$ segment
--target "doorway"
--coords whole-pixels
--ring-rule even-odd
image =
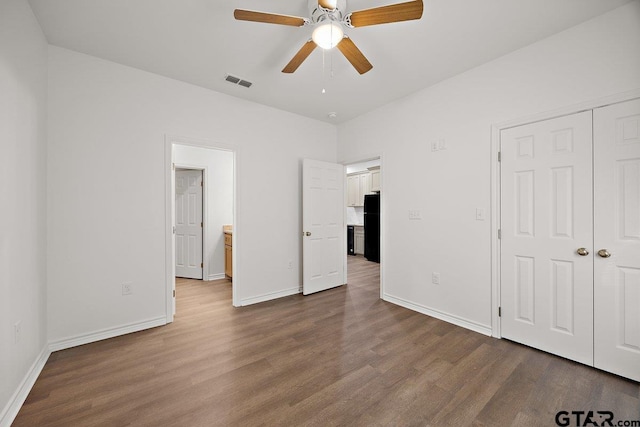
[[[166,184],[166,208],[167,216],[166,253],[167,323],[172,322],[175,312],[175,290],[176,276],[186,277],[177,264],[181,256],[186,263],[201,268],[200,278],[205,286],[211,281],[225,279],[225,231],[237,233],[236,221],[235,170],[235,153],[232,149],[205,141],[174,137],[167,137],[165,145],[165,155],[168,170]],[[196,218],[199,209],[190,209],[198,203],[197,184],[200,178],[202,196],[200,221]],[[180,218],[177,203],[187,203],[192,206],[181,210],[193,216],[190,218]],[[238,280],[236,274],[235,281],[228,281],[232,291],[234,305],[236,301]],[[182,186],[187,187],[184,200],[176,196],[177,190]],[[235,261],[238,243],[234,242],[233,258],[230,262],[235,273]],[[181,232],[180,227],[185,222],[195,230]],[[202,241],[198,244],[196,231],[199,226]],[[188,182],[180,183],[181,175],[188,175]],[[195,260],[200,246],[200,264]]]
[[[500,130],[501,165],[500,170],[500,278],[501,336],[506,338],[636,380],[640,380],[640,314],[637,309],[640,298],[640,100],[632,100]]]
[[[345,164],[346,182],[345,215],[347,227],[346,270],[347,274],[347,283],[357,283],[373,287],[383,298],[383,293],[380,270],[382,265],[383,214],[382,177],[381,157]]]

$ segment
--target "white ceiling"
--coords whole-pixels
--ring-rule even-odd
[[[337,50],[326,53],[323,73],[323,51],[317,48],[294,74],[282,74],[281,70],[310,36],[312,28],[300,28],[234,20],[232,11],[237,8],[308,17],[307,0],[236,0],[224,1],[202,0],[29,0],[48,40],[52,44],[207,88],[234,96],[331,123],[343,122],[392,101],[592,18],[633,0],[426,0],[422,20],[351,29],[346,32],[375,67],[368,73],[360,76]],[[394,3],[394,0],[348,0],[347,9],[353,11]],[[254,83],[249,89],[228,83],[224,79],[227,72]],[[337,112],[337,118],[329,119],[328,112]],[[332,63],[333,77],[329,74]]]

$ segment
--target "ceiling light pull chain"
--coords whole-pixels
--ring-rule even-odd
[[[333,62],[333,53],[334,49],[331,49],[330,54],[330,77],[331,79],[334,77]]]
[[[325,51],[323,48],[322,53],[322,81],[323,83],[322,94],[326,93],[325,86],[326,81],[325,74]]]
[[[330,78],[333,78],[333,46],[334,48],[333,43],[332,41],[332,47],[329,54],[330,56]],[[334,38],[333,37],[334,27],[335,26],[331,25],[331,39],[333,42]]]

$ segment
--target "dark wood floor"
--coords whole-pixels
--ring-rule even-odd
[[[557,411],[613,411],[616,420],[640,420],[640,387],[637,383],[504,340],[493,339],[379,300],[379,266],[358,257],[349,257],[349,285],[305,297],[298,295],[243,308],[231,307],[231,287],[227,281],[207,282],[179,280],[177,288],[178,306],[174,324],[53,353],[13,425],[20,426],[205,426],[217,425],[260,426],[338,425],[385,426],[469,425],[480,426],[554,426]]]

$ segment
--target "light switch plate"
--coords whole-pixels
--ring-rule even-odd
[[[482,208],[476,208],[476,220],[480,221],[484,221],[486,218],[485,214],[485,210]]]
[[[422,219],[421,216],[421,211],[419,210],[409,210],[409,219],[412,220],[418,220]]]

